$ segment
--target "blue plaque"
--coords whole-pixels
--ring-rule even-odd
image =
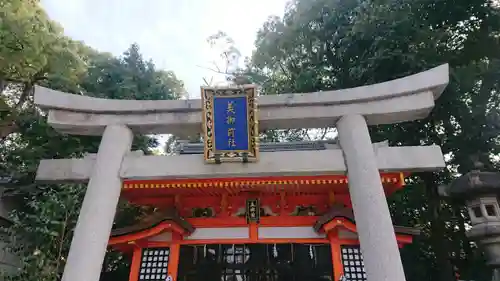
[[[209,163],[234,162],[248,162],[257,161],[258,157],[258,131],[256,118],[255,91],[255,87],[251,85],[247,86],[230,88],[208,88],[202,87],[203,120],[205,149],[205,160]]]
[[[225,152],[238,151],[248,151],[249,143],[249,133],[247,107],[247,98],[243,96],[244,97],[214,97],[214,119],[213,123],[214,127],[214,139],[215,151]]]

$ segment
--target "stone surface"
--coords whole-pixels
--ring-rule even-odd
[[[120,173],[122,178],[129,179],[148,179],[191,178],[244,177],[290,175],[310,175],[345,174],[346,168],[341,149],[328,149],[317,151],[289,151],[261,153],[261,158],[259,162],[246,164],[240,163],[223,163],[219,165],[206,165],[200,155],[152,156],[140,156],[129,153],[124,160]],[[383,172],[415,171],[433,171],[442,169],[445,165],[441,149],[437,146],[407,147],[378,147],[375,143],[374,147],[378,169]],[[36,180],[47,182],[84,182],[89,179],[92,168],[95,164],[95,160],[90,155],[83,159],[62,159],[42,160],[38,168]]]
[[[488,222],[481,223],[473,227],[466,233],[467,237],[471,238],[473,240],[478,240],[486,237],[490,237],[495,236],[500,237],[500,221],[486,221]],[[500,256],[499,254],[499,258],[500,260]]]
[[[348,169],[349,191],[354,213],[362,253],[368,280],[377,281],[405,281],[405,276],[397,242],[383,187],[380,178],[376,156],[371,144],[371,140],[365,118],[360,115],[346,115],[337,124],[340,144],[344,153],[346,165]]]
[[[80,212],[67,261],[62,279],[64,281],[95,281],[99,280],[102,265],[105,255],[121,190],[122,183],[119,174],[124,157],[130,150],[134,134],[124,125],[113,125],[107,127],[103,135],[98,152],[91,170],[91,176]]]
[[[442,186],[438,188],[439,195],[461,200],[466,204],[469,214],[471,222],[471,226],[466,233],[467,237],[479,244],[485,255],[487,265],[493,269],[492,276],[492,280],[499,280],[500,258],[500,210],[499,206],[500,182],[500,173],[479,171],[484,165],[477,160],[474,164],[476,169],[465,174],[456,179],[448,186]]]
[[[500,269],[495,269],[494,268],[493,273],[492,281],[500,281]]]
[[[433,108],[435,99],[440,95],[448,82],[448,65],[443,65],[427,71],[388,82],[342,90],[299,94],[285,94],[259,97],[259,126],[260,130],[273,129],[314,128],[332,127],[339,118],[347,114],[360,114],[366,117],[369,124],[388,124],[425,118]],[[36,86],[35,93],[35,103],[43,108],[50,109],[48,121],[54,128],[66,133],[86,135],[100,135],[106,126],[112,124],[125,124],[137,133],[169,133],[180,136],[198,134],[201,126],[201,100],[151,101],[97,99],[85,96],[67,94]]]
[[[500,236],[496,235],[497,236],[486,237],[488,238],[483,238],[481,242],[481,246],[484,250],[487,265],[493,268],[500,268]]]
[[[443,190],[442,195],[455,197],[466,198],[471,198],[479,196],[485,194],[500,194],[500,173],[496,172],[471,171],[453,181],[451,185],[448,186]]]

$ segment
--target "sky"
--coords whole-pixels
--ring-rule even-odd
[[[144,58],[153,60],[157,68],[173,71],[184,82],[190,98],[199,98],[200,86],[204,84],[203,79],[214,77],[214,81],[219,81],[224,78],[207,69],[213,61],[218,59],[218,51],[210,47],[206,40],[210,36],[222,30],[234,39],[236,46],[244,56],[250,56],[253,49],[256,33],[269,16],[274,15],[282,16],[287,0],[121,0],[41,0],[42,4],[49,16],[63,26],[66,34],[74,39],[83,41],[88,45],[98,50],[119,55],[135,42],[139,45]]]

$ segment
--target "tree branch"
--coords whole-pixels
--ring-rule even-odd
[[[324,140],[324,137],[325,139],[327,132],[328,134],[328,128],[324,128],[324,131],[319,140]]]
[[[15,105],[12,111],[17,111],[25,102],[32,93],[33,88],[34,84],[33,82],[28,82],[30,83],[24,83],[23,88],[23,90],[20,97],[18,101]]]
[[[218,70],[213,69],[213,68],[201,66],[199,65],[197,65],[197,67],[203,68],[207,70],[209,70],[215,73],[227,75],[231,75],[233,74],[229,73]]]

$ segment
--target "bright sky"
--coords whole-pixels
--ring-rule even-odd
[[[207,37],[223,30],[234,39],[243,56],[250,56],[253,49],[256,33],[269,16],[274,15],[282,16],[287,0],[138,0],[42,0],[42,4],[51,18],[63,26],[66,34],[77,40],[83,40],[87,44],[99,50],[119,55],[133,43],[138,43],[145,58],[152,59],[158,68],[174,71],[179,78],[184,81],[191,98],[199,97],[199,88],[203,83],[202,77],[211,78],[214,73],[200,66],[208,67],[219,56],[206,42]]]

